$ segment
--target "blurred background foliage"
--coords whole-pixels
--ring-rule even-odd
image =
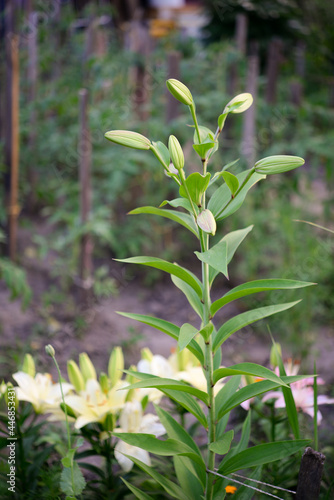
[[[330,236],[292,219],[312,220],[331,227],[333,215],[334,105],[333,38],[334,6],[324,0],[296,1],[290,0],[208,1],[195,3],[206,20],[197,38],[187,37],[176,23],[162,36],[152,36],[152,23],[159,14],[153,9],[145,10],[142,24],[152,37],[149,52],[144,54],[128,46],[128,40],[136,20],[119,8],[119,2],[88,2],[82,9],[80,3],[60,2],[60,14],[56,19],[51,10],[40,16],[38,27],[38,80],[35,100],[29,99],[30,83],[27,77],[29,59],[24,34],[26,15],[24,8],[17,10],[17,28],[20,35],[20,167],[19,194],[21,209],[19,224],[25,235],[18,263],[23,271],[30,258],[44,260],[52,256],[49,273],[59,279],[57,286],[68,291],[77,272],[82,235],[89,234],[93,237],[95,290],[101,296],[114,292],[118,285],[108,280],[108,266],[112,266],[111,257],[123,258],[135,254],[151,254],[192,264],[187,236],[171,223],[161,227],[159,219],[152,217],[126,217],[127,212],[138,206],[149,205],[159,206],[163,200],[175,198],[175,189],[165,176],[152,154],[109,145],[102,135],[109,129],[129,129],[142,133],[151,139],[166,142],[170,133],[177,135],[186,152],[188,172],[196,170],[199,164],[191,147],[190,117],[183,108],[178,117],[166,124],[166,104],[165,81],[168,77],[167,54],[175,50],[180,52],[180,79],[190,87],[195,99],[201,124],[215,129],[219,112],[235,93],[243,92],[247,86],[247,49],[244,54],[236,49],[235,28],[237,15],[244,14],[248,20],[246,45],[249,49],[256,40],[259,54],[258,96],[256,100],[256,133],[254,147],[257,159],[274,154],[293,154],[306,158],[305,167],[287,175],[273,178],[254,189],[232,222],[224,221],[224,232],[255,224],[231,272],[231,283],[221,282],[224,287],[263,277],[286,277],[317,282],[320,286],[303,291],[304,300],[300,306],[273,320],[274,329],[300,354],[306,354],[320,325],[333,326],[334,294],[333,245]],[[88,221],[82,226],[79,213],[78,90],[83,87],[89,89],[89,123],[92,147],[92,209]],[[236,171],[245,167],[247,160],[240,149],[244,120],[234,117],[228,123],[211,168],[215,170],[240,157]],[[266,96],[269,41],[278,36],[282,45],[275,103],[268,103]],[[21,294],[27,302],[29,295],[23,274],[12,273],[8,280],[8,262],[1,258],[0,273],[15,298]],[[88,50],[86,20],[102,19],[106,18],[99,28],[103,49]],[[0,221],[6,238],[6,191],[2,186]],[[135,87],[139,67],[145,70],[145,79],[142,88]],[[293,84],[300,83],[300,99],[297,104],[293,97]],[[44,13],[41,2],[32,1],[29,9]],[[140,90],[142,99],[139,112],[135,105]],[[1,170],[5,176],[7,170],[6,161],[1,159]],[[230,81],[235,73],[239,76],[234,84]],[[159,276],[152,273],[150,282]]]

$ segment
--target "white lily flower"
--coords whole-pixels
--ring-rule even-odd
[[[22,401],[26,401],[31,403],[36,413],[48,413],[55,409],[58,409],[62,399],[61,391],[59,383],[53,383],[51,375],[49,373],[41,374],[43,373],[38,373],[33,377],[27,373],[20,371],[12,375],[14,379],[17,383],[19,387],[15,387],[17,398]],[[69,393],[73,389],[74,389],[72,385],[68,383],[62,383],[62,388],[65,395]]]
[[[75,425],[75,428],[79,429],[87,424],[95,422],[103,423],[105,420],[108,414],[114,414],[123,408],[125,401],[127,391],[123,390],[119,390],[129,385],[123,381],[118,381],[114,387],[111,388],[107,394],[103,392],[101,387],[98,381],[94,379],[90,379],[86,382],[86,386],[85,390],[80,392],[80,395],[71,395],[64,399],[66,403],[74,412],[78,414]]]
[[[160,423],[158,418],[156,415],[150,414],[143,415],[142,407],[139,401],[132,401],[126,403],[120,417],[120,428],[115,429],[116,432],[137,433],[146,433],[153,434],[158,437],[166,433],[164,426]],[[133,466],[133,461],[124,455],[126,454],[138,459],[144,463],[150,466],[151,464],[149,453],[147,451],[132,445],[127,444],[120,439],[116,445],[114,451],[115,457],[121,467],[125,472],[129,472]]]
[[[173,369],[171,365],[167,359],[160,355],[152,355],[151,360],[145,359],[141,359],[138,364],[137,367],[138,372],[146,373],[164,378],[175,378],[175,374]],[[135,399],[142,400],[146,396],[148,396],[150,402],[154,402],[158,404],[162,397],[162,393],[158,389],[150,388],[145,389],[137,389],[135,392]]]

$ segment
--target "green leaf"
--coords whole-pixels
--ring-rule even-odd
[[[201,253],[196,251],[194,252],[200,261],[207,263],[211,267],[217,271],[220,272],[228,279],[227,258],[227,244],[226,240],[222,240],[207,251]]]
[[[156,268],[178,277],[191,286],[196,292],[201,299],[202,295],[202,291],[201,284],[197,277],[194,274],[182,267],[159,258],[146,256],[140,256],[124,259],[115,259],[116,261],[125,263],[138,264],[145,265],[151,267]]]
[[[201,453],[196,443],[185,429],[168,413],[158,405],[154,405],[155,409],[160,421],[165,428],[167,433],[168,437],[173,439],[178,440],[192,448],[195,453],[202,457]],[[195,463],[189,461],[190,463],[191,470],[195,476],[199,479],[204,488],[206,480],[206,475],[202,468]],[[186,461],[188,459],[183,459]],[[178,473],[176,469],[177,475]]]
[[[215,338],[213,342],[213,349],[214,351],[234,333],[248,325],[253,323],[259,320],[270,316],[286,310],[291,308],[300,302],[300,300],[297,301],[283,304],[272,305],[251,310],[240,314],[229,320],[219,329]]]
[[[185,383],[184,382],[166,378],[151,376],[151,378],[128,386],[125,388],[128,390],[139,388],[146,388],[169,389],[176,390],[190,394],[196,397],[202,401],[207,405],[208,403],[208,395],[204,392]],[[135,371],[133,375],[136,375]]]
[[[208,138],[200,144],[195,144],[194,143],[193,148],[197,154],[198,154],[201,159],[205,159],[208,152],[215,146],[216,142],[217,141],[214,141],[209,138]]]
[[[308,444],[311,440],[296,440],[294,441],[283,441],[271,443],[266,443],[251,447],[237,454],[233,457],[227,460],[222,462],[218,470],[226,475],[239,470],[254,467],[276,461],[295,453]]]
[[[182,351],[190,342],[198,332],[198,328],[197,330],[193,325],[186,323],[181,326],[178,340],[179,350]]]
[[[298,416],[297,410],[292,391],[283,387],[282,388],[284,398],[289,422],[294,435],[296,439],[300,439],[300,432]],[[279,368],[281,377],[286,375],[284,365],[281,357],[276,347],[276,354],[278,361]]]
[[[237,163],[240,160],[238,159],[236,160],[235,160],[226,164],[220,172],[216,172],[210,181],[209,186],[213,185],[220,177],[222,177],[223,172],[227,170]]]
[[[237,191],[239,187],[239,182],[237,177],[231,173],[227,171],[223,171],[222,174],[222,176],[230,191],[233,196],[234,196]]]
[[[316,283],[305,282],[293,280],[281,279],[266,279],[262,280],[257,280],[239,285],[228,292],[221,298],[217,300],[211,305],[210,312],[213,317],[217,311],[227,304],[235,300],[245,296],[265,291],[277,290],[296,289],[314,285]]]
[[[209,449],[215,453],[220,455],[224,455],[229,451],[234,435],[234,431],[230,430],[223,435],[222,438],[215,442],[210,444]]]
[[[173,439],[162,440],[157,438],[153,434],[138,433],[112,432],[112,434],[131,446],[135,446],[157,455],[162,456],[167,456],[182,455],[186,456],[202,467],[204,471],[206,468],[205,464],[202,458],[187,445],[177,440]]]
[[[253,229],[253,224],[243,229],[234,231],[229,233],[223,237],[220,241],[225,241],[227,244],[227,265],[230,263],[237,249],[249,232]],[[210,287],[215,279],[219,272],[213,269],[210,269],[209,280],[210,278]]]
[[[170,156],[169,151],[165,144],[164,144],[160,141],[156,141],[158,142],[152,142],[152,146],[151,149],[157,158],[164,167],[168,168],[170,161]]]
[[[133,494],[140,500],[152,500],[152,497],[143,492],[133,485],[125,480],[122,476],[121,479]]]
[[[167,334],[175,340],[178,340],[180,328],[176,325],[165,320],[164,320],[146,315],[131,313],[121,312],[117,311],[117,314],[140,322],[148,325],[159,330],[160,331]],[[193,353],[202,365],[204,361],[203,353],[198,343],[194,340],[192,340],[188,346],[188,349]]]
[[[207,420],[205,415],[201,407],[193,397],[185,392],[181,392],[177,390],[160,389],[165,395],[179,403],[180,405],[195,416],[206,429],[207,427]],[[124,370],[124,372],[140,380],[147,380],[152,378],[152,375],[141,372]]]
[[[151,214],[160,216],[174,221],[185,227],[197,237],[198,237],[198,229],[195,223],[193,218],[189,215],[185,213],[180,212],[173,210],[169,210],[148,206],[143,206],[145,207],[140,207],[133,210],[129,212],[129,215],[142,214]]]
[[[242,388],[234,394],[228,399],[224,401],[222,401],[220,406],[217,410],[217,414],[216,419],[217,421],[234,408],[239,405],[243,402],[251,398],[267,392],[280,386],[280,384],[268,380],[264,380],[246,386]],[[302,379],[307,378],[307,376],[288,376],[286,377],[282,376],[281,378],[285,384],[289,384]]]
[[[190,197],[197,206],[200,206],[202,197],[208,187],[211,175],[212,174],[208,173],[204,176],[197,172],[191,174],[186,178],[185,182],[189,192]],[[188,196],[184,186],[180,186],[179,191],[180,196],[187,198]]]
[[[238,364],[228,367],[220,368],[214,371],[213,376],[213,383],[215,384],[222,378],[233,375],[249,375],[273,381],[281,385],[286,385],[275,373],[268,369],[264,367],[254,363],[249,363],[247,362]]]
[[[182,490],[187,496],[193,500],[202,500],[204,492],[204,486],[200,483],[197,472],[192,469],[192,463],[189,458],[181,456],[173,456],[174,467],[175,473]]]
[[[207,140],[214,140],[214,132],[208,128],[204,126],[199,126],[200,139],[200,143],[201,143]],[[193,139],[194,144],[199,144],[197,134],[195,129]]]
[[[185,392],[181,392],[177,390],[173,390],[161,389],[161,390],[166,396],[175,401],[185,409],[189,412],[192,413],[203,426],[205,428],[209,427],[208,426],[206,417],[201,407],[193,397]]]
[[[253,174],[233,200],[230,191],[226,183],[215,191],[208,204],[208,209],[210,209],[214,215],[217,221],[224,219],[239,209],[243,203],[248,192],[253,185],[266,177],[265,175],[253,173]],[[241,173],[236,176],[240,186],[244,183],[251,170],[251,169]]]
[[[246,486],[240,486],[242,487],[238,487],[237,491],[235,492],[233,496],[233,500],[252,500],[254,496],[254,490]],[[258,466],[248,477],[249,479],[260,480],[261,480],[262,474],[262,466]]]
[[[215,419],[216,421],[220,419],[219,415],[220,409],[224,407],[226,402],[235,394],[239,387],[241,380],[241,376],[235,376],[228,380],[223,386],[215,397]]]
[[[134,457],[129,456],[125,455],[137,465],[141,469],[149,475],[159,483],[169,495],[180,500],[189,500],[180,487],[175,483],[171,481],[164,476],[157,472],[154,468],[150,467],[144,463]]]
[[[177,208],[181,207],[190,212],[192,211],[192,208],[190,203],[188,199],[182,198],[176,198],[172,200],[165,200],[160,204],[160,208],[166,205],[167,204],[173,207],[173,208]]]
[[[72,480],[72,472],[71,468],[65,467],[62,471],[60,479],[60,487],[61,491],[67,495],[72,496],[77,496],[81,494],[85,487],[86,483],[77,462],[73,461],[73,483]]]
[[[171,276],[172,281],[176,287],[180,289],[183,292],[187,299],[190,305],[199,316],[202,320],[203,310],[203,305],[200,299],[195,291],[187,284],[185,282],[174,276]]]

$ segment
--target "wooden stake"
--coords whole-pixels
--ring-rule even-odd
[[[241,153],[246,159],[247,163],[250,167],[254,165],[256,154],[256,105],[258,82],[259,66],[258,43],[252,42],[251,51],[248,59],[248,63],[246,91],[252,94],[254,101],[253,105],[244,113],[243,132],[241,146]]]
[[[82,225],[86,224],[89,219],[91,207],[91,140],[88,122],[88,93],[87,89],[80,89],[79,94],[80,120],[79,153],[79,162],[80,204],[80,217]],[[92,258],[93,244],[91,235],[85,234],[81,240],[80,270],[81,302],[83,306],[87,307],[90,303],[92,294]]]
[[[296,500],[319,500],[321,481],[325,459],[325,456],[321,453],[315,451],[311,448],[307,446],[302,457],[298,480],[298,483],[296,495]]]
[[[37,174],[35,169],[35,165],[33,161],[35,144],[36,144],[36,111],[34,108],[34,103],[36,99],[37,80],[38,68],[37,70],[38,48],[37,42],[38,40],[38,12],[32,12],[29,16],[29,24],[30,32],[28,36],[28,75],[29,89],[28,100],[31,105],[29,136],[28,140],[29,144],[30,156],[32,160],[28,167],[27,175],[30,189],[28,200],[28,207],[30,212],[34,212],[37,204],[36,192],[37,180]]]
[[[18,204],[18,183],[19,161],[19,36],[10,31],[6,37],[5,43],[6,47],[7,85],[7,93],[6,97],[7,103],[7,127],[5,151],[5,160],[9,170],[7,176],[7,186],[8,230],[9,236],[8,240],[9,252],[9,256],[11,260],[16,260],[17,232],[17,219],[19,214],[20,208]]]
[[[168,53],[167,66],[168,64],[167,75],[168,79],[173,78],[179,80],[180,78],[180,62],[181,56],[180,52],[176,51],[172,51]],[[180,108],[180,102],[173,97],[167,90],[166,111],[166,122],[169,123],[178,117]]]

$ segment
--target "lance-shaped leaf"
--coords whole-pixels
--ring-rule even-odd
[[[235,431],[231,430],[227,432],[218,440],[210,444],[209,449],[215,453],[221,455],[225,455],[229,450],[234,436],[234,432]]]
[[[195,491],[199,490],[203,490],[206,480],[206,475],[204,470],[195,463],[184,457],[175,457],[174,459],[176,475],[181,485],[185,491],[191,491],[191,486],[195,487]],[[165,428],[169,438],[175,439],[189,446],[196,453],[201,457],[202,457],[200,450],[194,440],[184,428],[168,413],[158,405],[154,405],[160,421]],[[192,495],[196,498],[197,498],[197,495]]]
[[[200,213],[197,218],[197,224],[203,231],[212,235],[215,235],[216,231],[216,222],[214,217],[211,211],[207,209],[206,209],[201,212]]]
[[[185,392],[181,392],[177,390],[173,390],[163,389],[160,388],[161,392],[162,392],[171,399],[177,402],[184,408],[189,412],[193,414],[206,429],[207,427],[207,420],[205,415],[201,407],[193,397]],[[152,378],[151,374],[141,372],[126,370],[123,371],[131,376],[140,380],[147,380]]]
[[[221,174],[230,191],[232,196],[234,197],[239,187],[239,182],[237,177],[231,173],[227,171],[223,171]]]
[[[115,143],[135,149],[145,150],[149,150],[151,147],[151,143],[149,139],[142,135],[138,133],[130,131],[118,130],[114,130],[105,133],[105,138]]]
[[[243,203],[247,194],[251,187],[262,179],[266,179],[264,174],[253,173],[245,185],[234,198],[231,197],[231,193],[226,183],[215,191],[208,204],[208,209],[211,210],[217,221],[224,219],[239,209]],[[241,187],[242,185],[252,170],[248,170],[241,173],[236,176]]]
[[[121,477],[121,479],[124,483],[135,496],[137,498],[140,500],[152,500],[152,497],[143,492],[133,485]]]
[[[160,216],[174,221],[185,227],[190,231],[198,238],[198,228],[194,221],[194,219],[189,215],[185,213],[180,212],[173,210],[168,210],[154,207],[150,206],[143,206],[145,207],[140,207],[133,210],[129,212],[129,215],[142,214],[151,214]]]
[[[221,273],[228,279],[227,258],[227,244],[226,240],[222,240],[207,251],[201,253],[196,251],[194,252],[199,260],[205,263],[209,264],[210,267]]]
[[[159,161],[164,167],[164,168],[168,169],[170,161],[170,154],[168,148],[160,141],[156,142],[152,142],[151,149],[152,151]]]
[[[221,241],[225,241],[227,244],[227,264],[230,263],[237,249],[249,232],[253,229],[253,224],[243,229],[234,231],[229,233],[223,237]],[[210,267],[209,277],[210,285],[211,287],[215,278],[220,272]]]
[[[141,256],[124,259],[115,259],[116,261],[126,263],[146,265],[147,266],[159,269],[173,275],[177,276],[192,287],[201,298],[202,296],[202,289],[201,284],[197,277],[192,273],[186,269],[176,264],[173,264],[169,262],[159,258],[146,256]]]
[[[266,443],[251,447],[237,454],[233,457],[222,462],[218,470],[226,475],[239,470],[254,467],[282,459],[290,455],[295,453],[306,446],[311,440],[295,440],[293,441],[283,441],[271,443]]]
[[[193,147],[194,149],[201,159],[205,159],[206,156],[209,151],[215,147],[216,141],[214,141],[209,138],[208,138],[200,144],[194,144]]]
[[[220,420],[219,415],[220,409],[224,407],[226,402],[235,394],[239,387],[241,380],[241,376],[235,376],[228,380],[223,386],[215,397],[215,419],[216,421]]]
[[[236,316],[227,321],[218,331],[213,343],[213,349],[214,351],[234,333],[242,328],[259,320],[268,317],[272,315],[283,311],[289,309],[300,302],[301,300],[283,304],[272,305],[251,310]]]
[[[249,375],[273,381],[281,385],[286,386],[286,385],[275,373],[268,369],[260,365],[253,363],[246,363],[248,362],[234,365],[227,367],[219,368],[214,371],[213,378],[213,383],[215,384],[222,378],[235,375]]]
[[[153,468],[147,465],[134,457],[128,455],[124,455],[128,458],[133,461],[136,465],[150,476],[161,485],[164,490],[171,496],[180,500],[189,500],[187,496],[183,492],[180,486],[168,479],[163,475],[159,473]]]
[[[186,183],[189,194],[194,203],[198,206],[202,205],[201,204],[202,197],[208,187],[211,175],[208,173],[204,176],[197,172],[196,172],[189,175],[186,180]],[[187,194],[184,186],[180,186],[179,191],[180,196],[187,198]]]
[[[216,420],[219,421],[224,415],[228,413],[234,408],[239,405],[243,402],[254,397],[269,391],[278,387],[280,387],[280,384],[268,380],[264,380],[254,383],[250,384],[242,388],[231,396],[229,399],[225,400],[225,402],[221,401],[221,404],[217,413]],[[306,378],[309,376],[302,375],[300,376],[282,376],[281,378],[284,383],[289,384]]]
[[[146,315],[134,313],[119,312],[118,310],[117,314],[140,322],[150,326],[168,335],[177,341],[179,336],[180,327],[168,321]],[[203,353],[198,343],[194,340],[192,340],[188,346],[188,349],[193,353],[202,365],[204,361]]]
[[[227,304],[242,297],[256,293],[265,291],[297,289],[314,285],[315,283],[284,279],[266,279],[262,280],[257,280],[239,285],[228,292],[221,298],[212,303],[210,310],[211,314],[213,317],[217,311]]]
[[[203,304],[201,300],[195,291],[187,284],[185,282],[174,276],[171,276],[172,281],[177,288],[178,288],[183,292],[187,299],[190,305],[199,316],[202,320],[203,314]]]
[[[191,447],[177,440],[173,439],[162,440],[157,438],[152,434],[140,433],[113,432],[112,434],[131,446],[135,446],[157,455],[164,456],[184,455],[194,461],[205,470],[205,464],[201,456],[194,452]]]
[[[240,160],[238,159],[236,160],[235,160],[226,164],[220,172],[216,172],[210,180],[209,186],[210,186],[216,182],[222,175],[223,173],[234,165]]]
[[[181,326],[179,334],[178,344],[179,346],[179,350],[182,351],[190,342],[195,336],[198,332],[198,329],[193,326],[193,325],[186,323]]]
[[[177,390],[181,392],[185,392],[192,395],[196,397],[208,405],[208,396],[205,392],[191,386],[181,381],[166,378],[162,378],[154,376],[151,376],[151,378],[132,384],[123,389],[130,390],[140,388],[149,388],[166,389]]]
[[[192,208],[188,199],[182,198],[175,198],[177,199],[169,200],[165,200],[161,203],[159,209],[167,204],[175,208],[177,208],[181,207],[185,209],[190,212],[192,211]]]

